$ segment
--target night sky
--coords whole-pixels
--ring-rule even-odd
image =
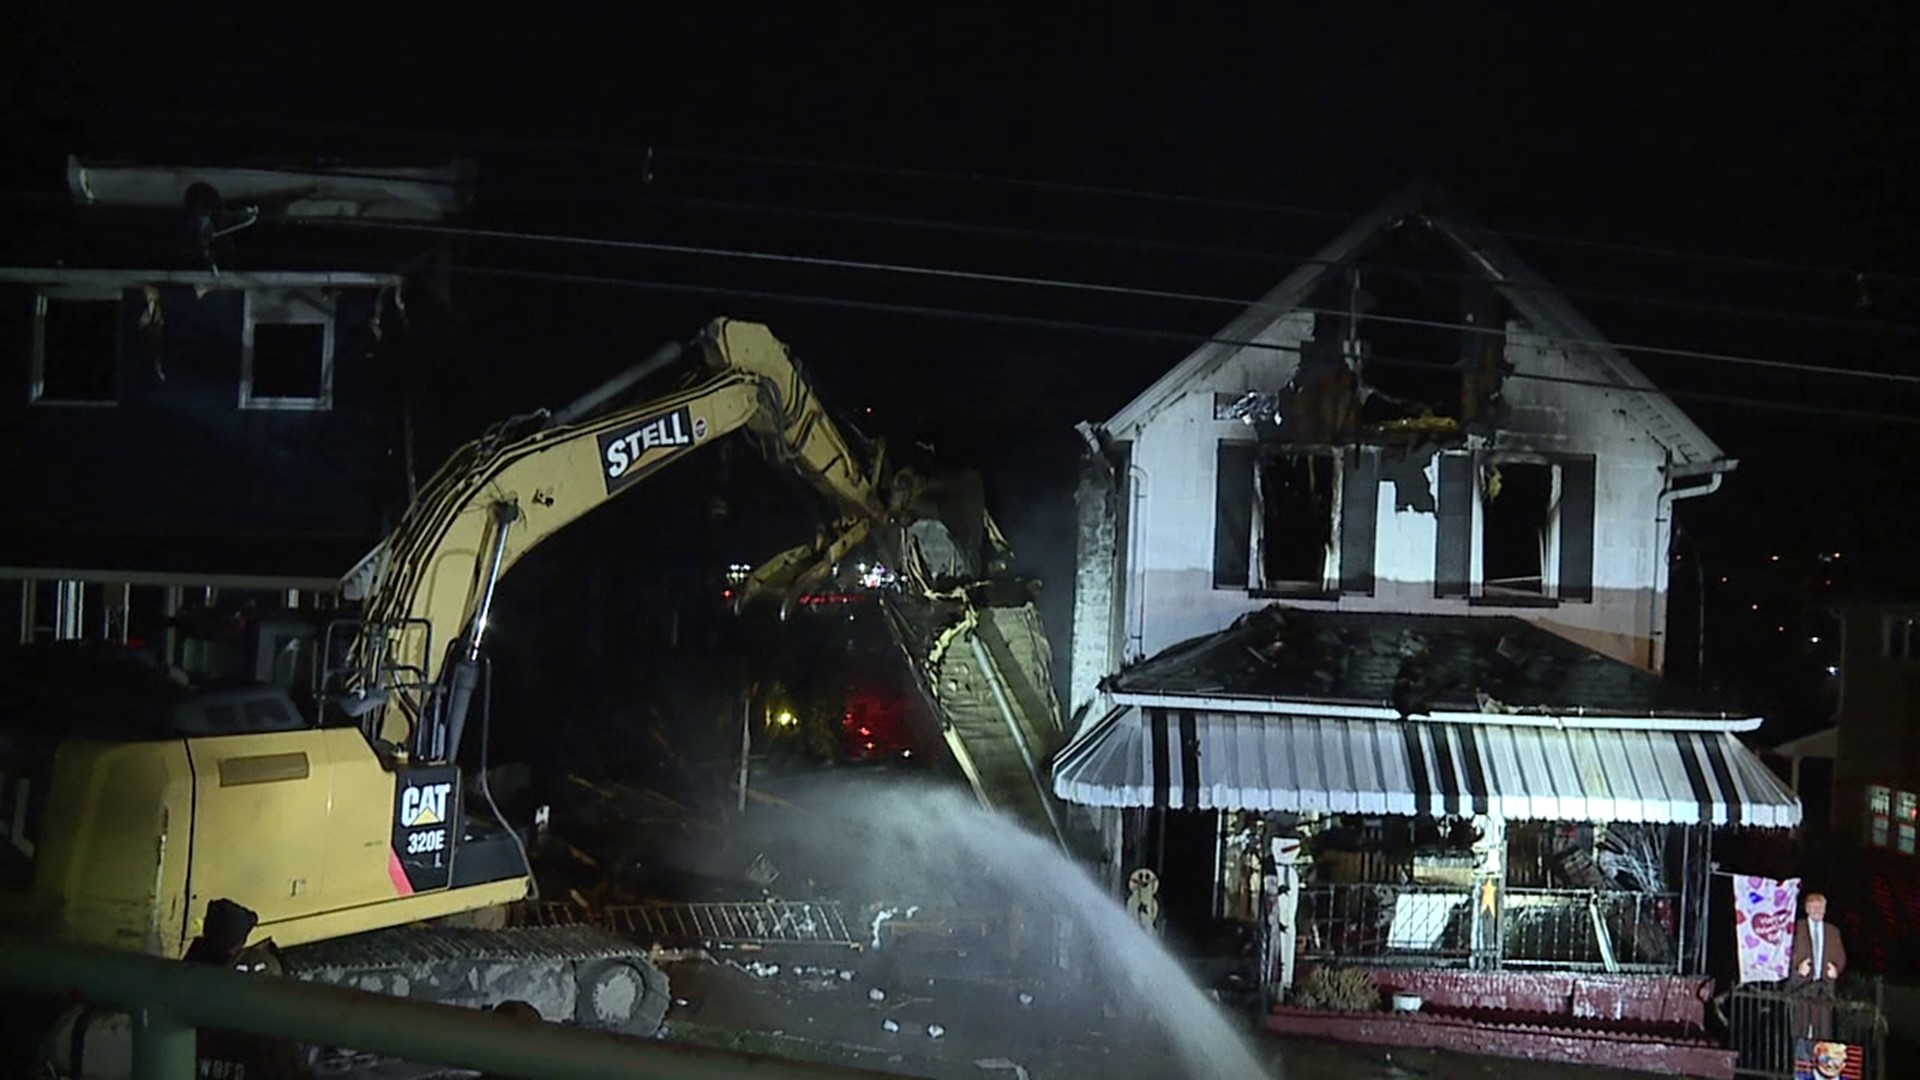
[[[185,162],[276,155],[422,164],[460,153],[480,163],[480,200],[466,224],[1254,298],[1374,203],[1418,177],[1441,183],[1619,342],[1912,376],[1920,325],[1916,214],[1915,16],[1910,5],[1825,5],[1787,18],[1728,8],[1713,16],[1609,4],[1580,17],[1456,4],[1408,15],[1397,5],[1272,5],[1265,16],[1024,20],[990,13],[868,18],[797,4],[778,15],[657,13],[560,18],[537,6],[488,22],[469,4],[427,16],[386,8],[230,7],[224,17],[185,19],[158,5],[108,20],[54,4],[11,4],[7,16],[7,198],[17,208],[59,193],[62,154]],[[450,440],[503,413],[564,401],[650,348],[721,313],[767,320],[816,371],[829,398],[894,437],[924,438],[992,473],[997,508],[1042,573],[1065,586],[1074,421],[1103,418],[1191,348],[1164,333],[1207,335],[1234,315],[1232,304],[1160,301],[1022,284],[965,282],[838,267],[469,239],[456,245],[468,345],[438,415]],[[1920,386],[1629,352],[1656,382],[1681,394],[1795,406],[1796,410],[1682,396],[1680,402],[1742,465],[1721,494],[1683,509],[1681,557],[1706,560],[1709,675],[1740,694],[1784,702],[1809,689],[1728,679],[1741,670],[1823,670],[1807,641],[1827,592],[1911,594],[1919,585],[1909,559]],[[338,243],[311,230],[276,243]],[[1692,615],[1675,610],[1676,654]],[[1112,334],[1062,323],[1160,331]]]

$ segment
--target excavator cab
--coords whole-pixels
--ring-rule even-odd
[[[160,659],[195,684],[254,684],[277,687],[292,698],[309,721],[320,722],[314,701],[320,662],[319,645],[327,613],[289,607],[261,607],[244,601],[212,607],[188,606],[169,620],[166,654]]]

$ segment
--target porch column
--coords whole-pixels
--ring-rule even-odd
[[[1282,999],[1293,984],[1298,933],[1297,924],[1300,879],[1298,864],[1302,843],[1296,836],[1271,839],[1274,870],[1262,880],[1266,906],[1265,959],[1261,979],[1273,981],[1272,993],[1268,995],[1269,1002]]]
[[[128,641],[131,612],[131,584],[123,581],[103,586],[103,631],[107,640],[123,644]]]
[[[1118,808],[1101,808],[1097,812],[1105,856],[1108,892],[1115,896],[1123,895],[1122,891],[1125,875],[1125,810]]]
[[[1472,876],[1471,903],[1471,966],[1476,970],[1491,970],[1501,967],[1501,916],[1504,909],[1504,881],[1507,851],[1504,819],[1493,815],[1476,815],[1474,822],[1478,837],[1474,845],[1475,862]]]
[[[163,642],[163,662],[168,665],[178,664],[178,631],[174,622],[184,603],[184,588],[178,585],[169,585],[164,588],[162,609],[164,625]]]
[[[19,644],[32,644],[36,636],[37,622],[38,580],[31,578],[24,578],[19,582],[20,594],[19,623]]]
[[[77,640],[84,636],[85,592],[84,582],[76,580],[60,580],[55,583],[55,608],[54,639],[59,640]]]

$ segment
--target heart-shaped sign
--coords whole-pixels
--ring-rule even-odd
[[[1751,928],[1754,934],[1771,943],[1778,944],[1791,926],[1792,914],[1789,910],[1756,913],[1751,920]]]

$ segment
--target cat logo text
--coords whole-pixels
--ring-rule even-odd
[[[404,828],[417,828],[446,823],[448,811],[448,800],[452,787],[449,782],[406,787],[400,802],[399,823]]]

